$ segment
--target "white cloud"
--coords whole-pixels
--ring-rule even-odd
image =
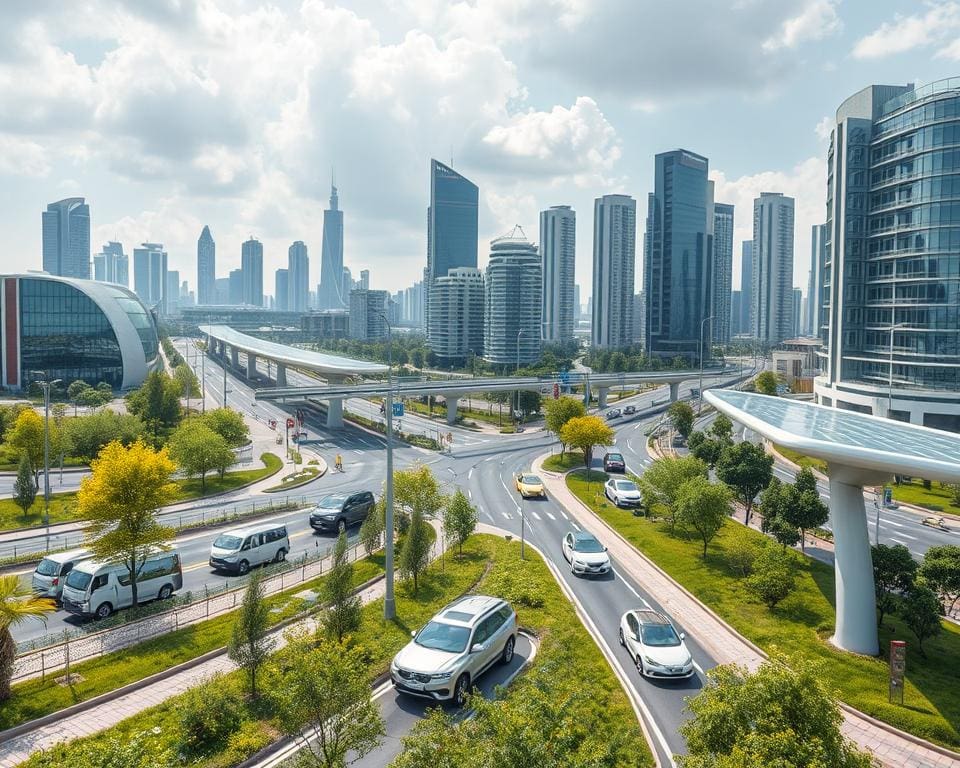
[[[764,50],[773,51],[783,48],[793,48],[809,40],[818,40],[838,32],[842,27],[842,23],[837,13],[837,0],[812,0],[806,3],[799,14],[785,20],[777,34],[767,39],[763,44]]]
[[[51,168],[45,149],[38,143],[17,137],[0,134],[0,174],[8,174],[15,176],[47,177],[50,172]]]
[[[874,31],[858,40],[853,51],[853,57],[861,59],[872,59],[881,58],[934,44],[947,38],[954,38],[960,25],[960,4],[952,1],[930,5],[925,13],[906,16],[895,15],[893,21],[885,22]],[[944,50],[944,54],[956,48],[956,42],[952,41]]]
[[[814,130],[819,139],[824,142],[828,142],[834,127],[834,120],[828,116],[824,116],[816,123]]]

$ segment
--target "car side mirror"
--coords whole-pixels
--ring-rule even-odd
[[[609,551],[608,550],[608,549],[605,545],[603,548],[604,553],[605,552]]]
[[[411,637],[414,638],[416,637],[416,632],[415,630],[411,630],[410,633]]]
[[[685,639],[685,634],[684,632],[680,632],[679,635],[680,639],[683,640]]]
[[[471,653],[478,653],[482,652],[486,650],[486,644],[482,643],[476,643],[471,648]]]

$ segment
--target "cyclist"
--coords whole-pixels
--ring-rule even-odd
[[[335,458],[335,469],[341,472],[343,471],[342,458],[340,454],[338,453]]]

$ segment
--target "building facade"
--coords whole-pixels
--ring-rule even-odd
[[[89,207],[82,197],[64,199],[50,204],[42,214],[42,269],[49,274],[84,279],[89,279],[91,258],[90,245],[90,216]]]
[[[575,254],[576,222],[575,212],[569,205],[559,205],[540,212],[540,249],[543,280],[542,313],[542,337],[545,342],[560,343],[572,340],[575,320],[579,314],[574,280],[575,272]]]
[[[449,270],[447,274],[436,279],[433,284],[430,305],[430,326],[432,330],[428,345],[437,357],[446,364],[457,362],[462,363],[472,357],[483,356],[484,330],[484,312],[485,298],[483,274],[476,268],[463,267]]]
[[[606,195],[594,200],[593,262],[592,345],[599,348],[616,348],[629,346],[633,339],[633,320],[636,247],[636,201],[628,195]]]
[[[358,287],[365,290],[370,290],[370,275],[369,270],[360,270],[360,276],[359,283]]]
[[[252,237],[242,244],[241,259],[241,269],[243,284],[243,303],[252,306],[263,306],[263,250],[262,243]]]
[[[338,309],[347,307],[349,300],[349,289],[344,293],[343,286],[343,237],[344,229],[343,212],[339,210],[337,187],[332,184],[329,206],[323,213],[323,228],[320,282],[318,286],[318,309]]]
[[[314,338],[346,338],[349,334],[349,310],[340,309],[336,310],[323,310],[315,312],[310,312],[301,316],[300,323],[301,330],[306,336]]]
[[[129,283],[129,258],[124,254],[122,244],[113,240],[104,245],[100,254],[95,255],[93,260],[94,272],[93,278],[98,281],[112,283],[127,287]]]
[[[715,318],[712,322],[713,330],[712,336],[714,343],[729,344],[732,334],[730,322],[731,316],[731,307],[733,252],[734,205],[715,202],[713,209],[713,283],[711,292],[712,302],[709,314]]]
[[[138,248],[134,248],[134,291],[147,307],[155,310],[161,315],[166,315],[167,259],[167,254],[163,249],[162,244],[145,242]]]
[[[541,259],[536,246],[529,242],[520,226],[515,228],[510,234],[493,240],[485,275],[485,297],[483,355],[488,362],[501,365],[520,365],[538,362],[542,351],[541,331],[542,283]]]
[[[801,288],[792,288],[791,310],[792,322],[792,332],[789,338],[796,338],[802,335],[802,331],[804,315],[803,306],[804,302]]]
[[[216,303],[216,246],[208,225],[204,225],[197,242],[197,303],[204,305]]]
[[[811,267],[808,282],[807,307],[807,334],[813,336],[820,336],[822,321],[821,315],[823,284],[823,272],[826,256],[827,224],[812,225],[811,232]]]
[[[296,241],[288,248],[288,295],[286,304],[289,310],[299,312],[308,312],[310,301],[309,258],[307,245],[302,241]]]
[[[752,335],[762,343],[773,345],[794,336],[793,299],[794,199],[779,193],[761,193],[760,197],[754,200],[752,294]]]
[[[275,270],[275,279],[274,309],[278,311],[287,311],[290,309],[289,304],[290,282],[289,284],[289,270],[285,268]]]
[[[350,293],[349,326],[349,334],[351,338],[362,340],[373,340],[386,338],[388,331],[387,322],[390,316],[390,306],[391,302],[389,292],[382,290],[375,290],[353,289]]]
[[[741,280],[740,333],[746,335],[752,335],[753,329],[753,241],[743,241],[741,251]]]
[[[730,319],[731,327],[731,333],[732,337],[741,334],[742,330],[740,325],[741,321],[742,295],[740,290],[735,290],[731,292],[731,315]]]
[[[168,270],[166,274],[165,297],[164,305],[166,314],[171,316],[177,314],[180,307],[181,291],[180,293],[181,285],[179,270]]]

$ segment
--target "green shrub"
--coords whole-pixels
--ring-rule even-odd
[[[501,597],[511,603],[538,609],[544,605],[543,595],[549,585],[525,568],[518,558],[514,563],[510,563],[510,567],[499,569],[488,577],[484,588],[493,594]]]
[[[744,530],[740,530],[730,542],[727,547],[727,561],[732,571],[742,577],[748,577],[752,572],[754,563],[760,551],[755,537],[750,535]]]
[[[790,595],[795,587],[795,581],[792,557],[789,553],[768,542],[761,550],[754,564],[754,572],[747,580],[747,585],[762,602],[771,610],[780,602]]]
[[[246,721],[241,724],[238,730],[231,734],[227,740],[227,746],[224,756],[224,765],[234,765],[252,756],[272,743],[274,739],[259,723],[252,721]]]
[[[187,692],[179,704],[179,747],[187,757],[196,757],[215,751],[226,743],[229,737],[239,730],[244,718],[244,709],[240,700],[241,695],[234,685],[229,684],[222,675],[215,675],[209,681]]]

